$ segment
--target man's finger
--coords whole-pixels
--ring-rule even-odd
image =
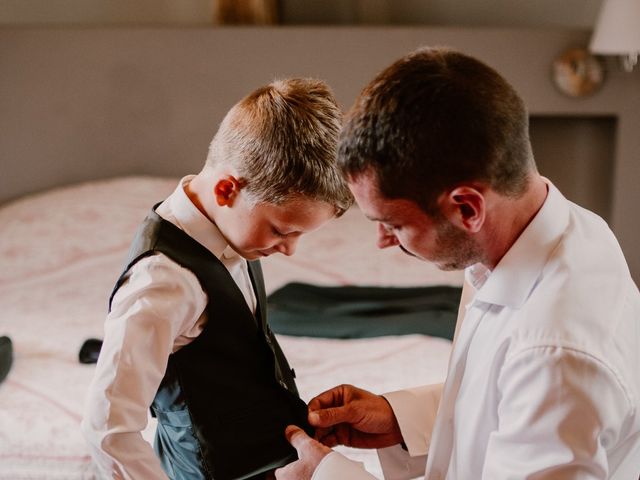
[[[312,399],[308,405],[309,411],[319,410],[324,408],[340,406],[344,404],[344,393],[346,388],[351,387],[348,385],[340,385],[323,392]]]
[[[325,446],[331,448],[339,445],[339,443],[334,430],[329,430],[321,436],[315,436],[315,440],[319,442]]]
[[[309,412],[308,417],[308,421],[312,426],[326,428],[342,423],[353,423],[352,414],[352,410],[348,404],[347,406],[343,406],[334,408],[327,408]]]

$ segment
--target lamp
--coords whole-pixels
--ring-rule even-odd
[[[637,62],[640,51],[640,0],[603,0],[603,2],[590,44],[590,50],[597,54],[622,56],[623,67],[628,72],[632,71]]]

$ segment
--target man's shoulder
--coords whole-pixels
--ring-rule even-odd
[[[567,229],[547,260],[531,293],[521,310],[514,313],[519,316],[515,333],[526,344],[552,345],[574,348],[600,356],[606,355],[606,349],[621,341],[620,334],[640,312],[637,307],[640,303],[639,293],[632,279],[624,257],[615,237],[603,220],[586,210],[573,206]]]
[[[564,298],[588,296],[593,297],[594,289],[599,290],[605,284],[613,282],[618,290],[631,280],[629,269],[618,241],[606,222],[596,214],[570,202],[569,223],[546,262],[541,274],[540,287],[550,283],[558,289],[558,293]],[[615,300],[618,296],[613,294],[610,300]]]

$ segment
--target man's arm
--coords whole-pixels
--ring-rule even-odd
[[[606,448],[618,437],[633,406],[614,373],[594,357],[570,348],[544,346],[527,349],[511,357],[502,369],[498,383],[502,396],[498,407],[499,429],[490,435],[481,479],[499,480],[513,477],[513,472],[518,472],[518,476],[543,480],[575,479],[602,480],[610,477]]]

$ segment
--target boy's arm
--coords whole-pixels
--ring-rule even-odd
[[[88,392],[82,426],[84,434],[91,446],[93,458],[110,477],[126,478],[167,479],[153,450],[140,433],[147,427],[148,411],[166,370],[168,356],[175,350],[175,340],[181,333],[193,328],[206,306],[207,298],[195,276],[163,255],[156,255],[142,260],[132,267],[129,278],[117,292],[105,324],[105,336],[93,381]]]

